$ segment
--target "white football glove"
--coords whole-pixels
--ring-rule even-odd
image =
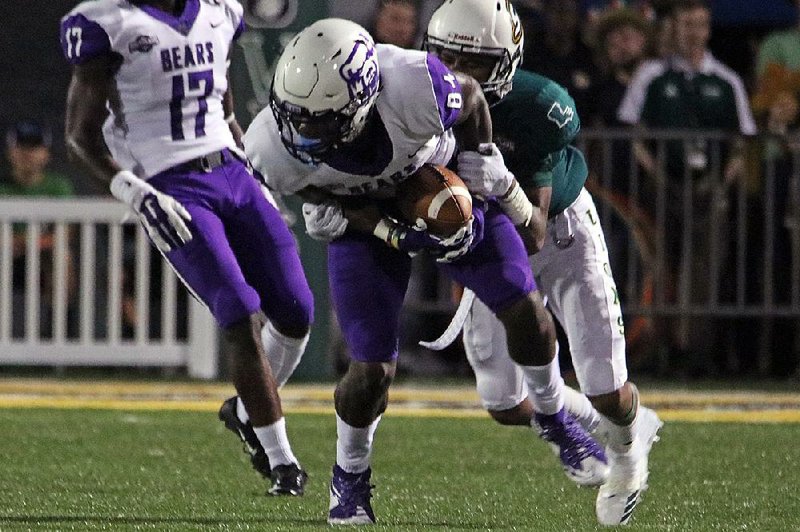
[[[148,183],[129,171],[124,170],[117,173],[111,180],[110,189],[113,196],[128,205],[135,211],[153,243],[161,252],[166,253],[185,244],[192,239],[192,235],[186,223],[192,219],[190,213],[174,198],[158,191]]]
[[[302,210],[305,222],[307,234],[314,239],[320,241],[329,242],[343,235],[348,225],[348,221],[344,216],[341,205],[335,201],[327,201],[320,204],[308,203],[303,203]]]
[[[494,143],[479,144],[478,152],[471,151],[461,152],[457,157],[458,164],[457,173],[465,183],[470,192],[486,197],[499,197],[505,195],[509,190],[514,180],[514,176],[506,167],[501,153]]]

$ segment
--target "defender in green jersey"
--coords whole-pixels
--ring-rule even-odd
[[[610,471],[596,499],[596,515],[602,525],[626,524],[647,483],[649,451],[662,424],[653,410],[640,406],[637,388],[627,380],[624,331],[619,300],[594,202],[584,187],[588,170],[582,153],[570,144],[581,127],[572,97],[555,82],[533,73],[515,69],[521,60],[523,31],[509,0],[448,0],[433,14],[426,36],[426,47],[452,69],[472,75],[482,86],[492,106],[493,144],[483,146],[493,156],[480,158],[467,153],[459,156],[459,174],[474,194],[496,197],[514,223],[532,255],[531,266],[552,310],[566,330],[578,382],[589,400],[569,406],[569,411],[585,410],[584,419],[590,419],[594,408],[600,413],[594,434],[607,445]],[[464,341],[469,361],[475,371],[479,394],[492,417],[502,424],[531,425],[540,404],[529,399],[524,381],[509,360],[505,338],[494,317],[476,299],[464,325]],[[558,372],[551,371],[554,387],[560,386]]]

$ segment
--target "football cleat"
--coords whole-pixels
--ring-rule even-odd
[[[374,486],[370,484],[371,468],[361,473],[347,473],[336,464],[333,468],[333,475],[330,485],[330,499],[328,523],[332,525],[353,525],[374,524],[376,520],[370,503],[371,491]]]
[[[221,407],[218,413],[219,419],[224,422],[225,427],[235,433],[244,445],[244,451],[249,454],[252,466],[255,470],[265,478],[272,481],[270,464],[267,456],[254,431],[250,422],[244,423],[240,421],[237,415],[237,395],[226,400]]]
[[[272,487],[267,490],[267,494],[275,496],[283,495],[300,496],[304,494],[304,489],[308,476],[306,472],[297,464],[291,464],[285,465],[277,465],[272,469],[271,474]]]
[[[558,413],[551,415],[546,415],[538,413],[534,414],[534,426],[538,429],[540,437],[549,443],[554,452],[560,459],[564,470],[568,478],[580,486],[595,487],[601,485],[606,481],[608,474],[608,463],[604,450],[563,407]]]
[[[606,526],[624,525],[628,523],[643,491],[647,489],[648,472],[648,459],[653,443],[659,439],[658,432],[663,424],[654,411],[648,408],[639,406],[635,440],[627,453],[619,453],[609,450],[609,474],[607,482],[599,489],[596,501],[596,515],[599,523]]]

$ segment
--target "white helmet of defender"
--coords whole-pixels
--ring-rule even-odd
[[[524,39],[521,22],[510,0],[446,0],[434,13],[429,23],[425,37],[425,49],[434,53],[439,49],[447,49],[459,53],[473,53],[497,58],[496,64],[488,80],[480,85],[486,94],[501,99],[511,90],[513,76],[522,59]]]
[[[293,156],[305,162],[316,163],[329,151],[354,139],[363,129],[381,88],[378,62],[373,40],[367,31],[356,23],[341,19],[330,18],[318,21],[298,33],[287,46],[278,61],[271,90],[271,106],[279,127],[283,144]]]

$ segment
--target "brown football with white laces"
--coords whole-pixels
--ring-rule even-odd
[[[398,185],[396,196],[397,205],[406,222],[413,225],[418,218],[425,222],[428,232],[440,237],[449,237],[467,224],[472,215],[472,198],[464,183],[457,174],[443,166],[426,163],[413,174]]]

